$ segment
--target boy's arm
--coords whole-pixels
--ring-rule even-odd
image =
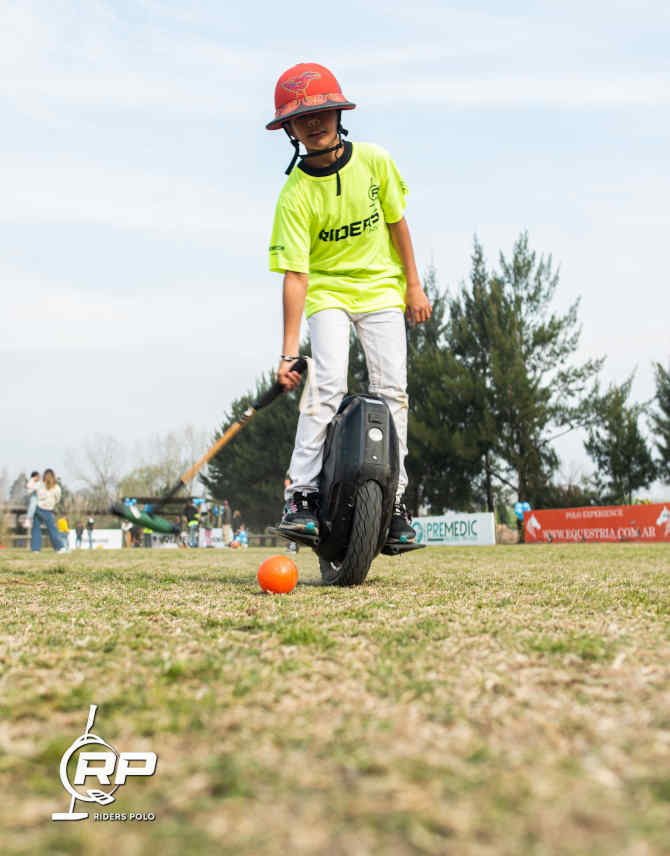
[[[394,223],[387,223],[393,244],[400,258],[405,270],[406,282],[406,294],[405,299],[407,316],[412,325],[426,321],[431,315],[432,309],[429,301],[423,290],[417,271],[409,229],[405,217]]]
[[[299,345],[300,327],[308,284],[308,274],[291,271],[286,271],[283,284],[283,322],[284,326],[282,354],[297,357],[299,353]],[[277,374],[278,381],[287,389],[295,389],[301,381],[301,375],[297,372],[291,370],[293,363],[281,359]]]

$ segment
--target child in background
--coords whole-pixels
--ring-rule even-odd
[[[238,531],[234,539],[233,543],[244,549],[248,548],[248,534],[246,530],[245,526],[242,522]]]
[[[69,528],[67,520],[65,516],[63,516],[58,519],[57,523],[57,527],[60,535],[63,542],[63,547],[69,551]]]
[[[26,483],[27,503],[27,511],[24,526],[27,530],[31,528],[33,519],[37,505],[37,500],[38,496],[37,492],[41,484],[40,474],[36,471],[32,471]]]

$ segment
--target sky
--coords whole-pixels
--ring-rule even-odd
[[[407,213],[420,272],[434,264],[441,287],[453,290],[468,276],[473,237],[476,233],[493,268],[501,250],[508,256],[519,233],[527,229],[532,249],[553,257],[562,274],[554,305],[560,312],[580,297],[583,333],[576,361],[604,354],[603,383],[620,382],[637,368],[632,398],[647,401],[654,393],[651,361],[670,362],[670,281],[667,262],[670,113],[670,7],[664,0],[528,2],[378,2],[299,5],[141,0],[0,0],[0,365],[4,392],[0,421],[0,468],[9,474],[50,466],[72,482],[67,462],[95,435],[112,435],[128,447],[188,424],[211,433],[220,426],[232,400],[253,389],[258,376],[276,366],[281,347],[281,277],[267,270],[267,249],[276,199],[292,152],[284,133],[263,130],[272,117],[275,79],[295,62],[315,61],[330,67],[357,109],[345,115],[351,141],[373,141],[389,149],[410,189]],[[565,473],[590,470],[578,433],[558,445]]]

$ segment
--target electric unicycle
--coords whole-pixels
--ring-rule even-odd
[[[345,396],[327,430],[322,467],[319,479],[319,536],[275,529],[271,531],[297,543],[311,546],[319,557],[320,569],[324,584],[351,586],[363,584],[373,560],[379,553],[394,555],[423,547],[412,542],[387,542],[399,474],[398,438],[392,416],[386,403],[381,397],[371,394]]]

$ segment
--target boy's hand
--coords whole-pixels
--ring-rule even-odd
[[[277,381],[287,390],[291,390],[296,388],[300,385],[302,378],[302,374],[292,369],[296,362],[290,362],[283,360],[280,363],[277,373]]]
[[[413,326],[428,320],[432,313],[432,308],[428,299],[419,282],[412,283],[408,282],[406,292],[405,303],[406,301],[406,314],[407,318]]]

